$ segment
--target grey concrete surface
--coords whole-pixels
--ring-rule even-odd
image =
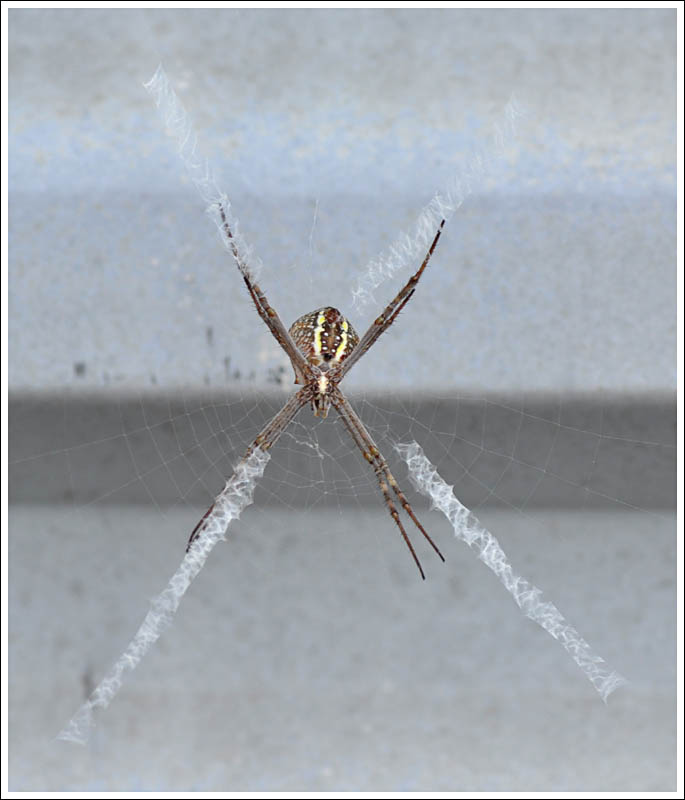
[[[675,11],[638,9],[474,10],[179,10],[9,9],[9,174],[10,582],[10,788],[17,790],[372,789],[668,790],[674,788],[674,648],[675,122]],[[280,443],[251,509],[190,590],[176,620],[100,721],[89,750],[52,739],[128,641],[180,559],[189,529],[290,384],[289,366],[254,311],[142,86],[161,61],[194,120],[199,140],[263,265],[260,281],[286,323],[319,305],[336,304],[361,329],[377,315],[376,307],[352,308],[351,286],[368,263],[410,225],[437,188],[473,167],[474,154],[494,155],[490,137],[512,92],[526,111],[517,131],[452,219],[415,296],[394,327],[345,379],[362,416],[380,441],[415,438],[498,538],[518,569],[541,587],[605,659],[632,681],[604,706],[562,648],[521,615],[493,577],[461,545],[447,546],[447,566],[421,551],[430,578],[422,585],[368,475],[333,419],[315,426],[307,413]],[[406,281],[407,269],[376,291],[379,307]],[[417,502],[444,547],[451,531]]]
[[[195,514],[121,505],[72,509],[61,505],[11,509],[9,785],[12,790],[269,790],[507,790],[666,791],[675,789],[675,536],[673,516],[650,513],[482,512],[479,516],[500,541],[516,569],[540,587],[597,652],[632,682],[611,695],[606,706],[560,645],[521,614],[494,576],[458,541],[441,515],[420,508],[420,515],[447,555],[444,565],[418,541],[428,580],[421,582],[406,549],[384,510],[293,510],[250,507],[189,590],[174,621],[98,721],[88,749],[53,739],[132,637],[149,605],[178,565]]]
[[[441,396],[350,394],[350,399],[393,468],[397,460],[392,443],[417,440],[464,504],[470,507],[652,509],[676,509],[675,397],[660,394],[614,395]],[[11,394],[9,406],[9,501],[27,503],[153,503],[164,507],[209,504],[259,431],[283,404],[291,387],[289,374],[285,386],[265,392],[211,391],[188,393],[149,391],[136,396],[111,390],[87,393],[49,392]],[[374,506],[380,501],[372,476],[335,414],[319,422],[306,407],[273,451],[273,459],[259,486],[260,503],[283,503],[298,508],[351,502]],[[397,477],[406,475],[406,468],[400,464]]]
[[[111,385],[185,387],[224,384],[226,373],[264,383],[284,358],[257,318],[192,186],[182,180],[180,164],[143,87],[161,60],[196,123],[197,135],[263,264],[262,285],[287,324],[319,305],[336,304],[361,328],[377,315],[374,307],[354,311],[350,288],[367,263],[412,223],[421,208],[452,175],[465,175],[476,151],[490,152],[491,132],[512,92],[526,111],[518,136],[448,225],[430,270],[399,324],[349,376],[349,383],[385,391],[390,387],[481,392],[672,390],[675,380],[675,10],[622,9],[492,10],[9,10],[10,379],[14,388]],[[408,275],[408,269],[377,290],[377,303],[388,302]]]

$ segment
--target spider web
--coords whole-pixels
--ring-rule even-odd
[[[602,314],[610,293],[602,275],[595,286],[582,286],[566,273],[558,304],[541,310],[537,329],[521,332],[521,352],[499,357],[508,328],[531,288],[526,273],[499,256],[496,243],[487,252],[506,277],[504,288],[491,289],[491,274],[472,263],[463,268],[460,296],[474,302],[482,347],[463,353],[456,343],[466,321],[447,332],[438,289],[422,285],[400,319],[342,384],[427,529],[448,541],[449,527],[413,490],[394,443],[417,441],[462,502],[486,522],[524,572],[543,587],[605,657],[637,684],[650,678],[643,663],[611,635],[610,625],[623,614],[646,615],[635,628],[655,626],[650,645],[659,674],[672,681],[672,666],[659,655],[670,643],[653,618],[658,609],[635,567],[635,554],[663,560],[671,545],[674,498],[674,413],[671,398],[636,385],[632,402],[616,392],[618,370],[593,383],[603,367],[591,362],[577,384],[599,386],[591,392],[552,390],[567,365],[561,358],[529,383],[538,385],[526,392],[506,391],[534,346],[545,356],[565,352],[559,318],[570,305],[591,322]],[[14,413],[10,484],[14,503],[44,503],[46,535],[59,536],[59,547],[45,539],[45,560],[26,560],[37,579],[63,591],[55,564],[71,575],[68,604],[76,621],[83,596],[98,609],[90,622],[76,622],[71,647],[62,669],[81,679],[86,696],[128,639],[150,595],[159,591],[181,555],[190,530],[218,493],[253,437],[283,404],[291,385],[290,369],[239,288],[239,275],[221,252],[193,273],[179,265],[196,244],[204,257],[216,246],[191,197],[167,212],[168,198],[147,198],[151,218],[160,218],[162,231],[152,235],[151,273],[136,280],[149,321],[156,319],[156,303],[171,301],[175,315],[193,314],[197,338],[178,342],[166,326],[148,336],[123,375],[107,348],[74,364],[69,388],[55,378],[52,393],[23,393]],[[247,574],[272,581],[281,557],[289,569],[329,576],[334,586],[359,594],[358,576],[376,575],[383,593],[399,598],[417,578],[411,559],[383,505],[376,480],[334,415],[320,422],[305,408],[277,444],[248,514],[230,533],[231,540],[249,540],[227,558],[244,562]],[[335,213],[319,206],[312,233],[313,205],[307,198],[288,216],[248,197],[240,218],[258,219],[273,211],[278,223],[311,246],[306,262],[261,274],[262,286],[287,325],[300,313],[327,302],[349,307],[350,275],[333,266],[330,273],[314,243],[335,238]],[[512,202],[505,193],[475,196],[455,220],[456,240],[430,265],[433,272],[464,250],[472,254],[482,227],[468,234],[468,225],[494,205],[495,228],[511,239],[520,220],[508,221]],[[452,547],[446,566],[440,565],[406,520],[430,582],[464,581],[476,565]],[[532,637],[525,648],[529,662],[539,658],[545,669],[530,669],[545,688],[574,678],[548,651],[548,642]],[[224,604],[213,592],[232,593],[217,576],[216,567],[193,609],[211,617]],[[490,651],[516,652],[516,619],[497,618]],[[392,242],[391,233],[373,236],[370,209],[360,202],[352,224],[369,234],[369,249]],[[151,368],[146,345],[155,335],[170,343],[168,361]],[[178,359],[185,362],[190,386],[205,383],[205,391],[184,388],[167,379]],[[194,210],[199,222],[187,245],[174,231],[174,218],[190,219]],[[465,607],[474,623],[489,625],[482,594]],[[616,516],[625,532],[631,573],[622,576]],[[297,309],[285,287],[293,282],[308,289],[308,308]],[[473,651],[465,659],[486,683],[495,673]],[[156,254],[178,247],[168,269],[176,288],[165,299],[168,258]],[[597,617],[587,619],[577,595],[590,592]],[[383,229],[403,226],[407,219],[389,207]],[[526,681],[526,665],[514,658],[507,675]],[[207,664],[204,678],[240,682]],[[476,373],[495,390],[462,387]],[[146,314],[136,305],[133,335],[145,329]],[[153,659],[155,681],[164,675],[164,651]],[[205,288],[219,283],[228,287],[221,297],[207,297]],[[569,510],[576,513],[581,532],[563,526]],[[398,276],[383,291],[389,300],[406,276]],[[131,613],[123,620],[111,607],[121,601]],[[261,255],[259,227],[246,225]],[[74,709],[73,696],[59,708],[63,719]],[[211,625],[193,640],[208,647]],[[188,611],[178,637],[194,627]],[[71,561],[51,560],[63,546]],[[179,670],[186,675],[193,663],[187,655]],[[153,681],[145,676],[136,682],[139,692]],[[237,628],[256,623],[249,611]],[[246,652],[238,634],[235,659]],[[605,523],[615,535],[599,540]],[[660,592],[669,592],[669,571]]]

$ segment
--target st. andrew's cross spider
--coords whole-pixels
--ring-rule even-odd
[[[365,426],[341,390],[339,384],[350,369],[392,324],[412,296],[439,240],[445,221],[441,222],[421,266],[372,324],[360,339],[349,321],[335,308],[325,307],[302,316],[287,330],[261,289],[253,280],[238,251],[223,206],[219,204],[218,209],[224,234],[258,313],[290,360],[295,374],[295,383],[302,386],[262,430],[248,448],[240,464],[247,459],[257,447],[266,452],[273,446],[303,406],[310,402],[314,415],[325,418],[331,405],[335,408],[356,445],[366,460],[373,468],[388,509],[411,553],[423,579],[425,575],[419,560],[403,525],[390,492],[391,487],[403,508],[441,559],[446,560],[421,524]],[[188,551],[203,529],[207,519],[221,496],[220,494],[198,523],[191,534],[187,547]]]

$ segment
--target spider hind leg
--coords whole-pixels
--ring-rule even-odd
[[[417,555],[406,531],[401,521],[390,491],[391,486],[403,508],[443,562],[445,558],[419,521],[406,497],[399,487],[386,462],[358,415],[339,389],[335,388],[332,397],[332,402],[353,439],[355,443],[367,462],[372,466],[389,512],[409,549],[424,581],[425,575]]]
[[[396,480],[390,471],[386,463],[385,470],[387,474],[388,480],[405,511],[415,524],[440,558],[444,564],[445,558],[435,543],[419,521],[406,497],[400,488]]]
[[[379,485],[390,514],[397,526],[419,570],[422,579],[425,580],[425,574],[419,559],[404,527],[400,519],[399,514],[392,499],[388,486],[383,476],[381,466],[377,466],[375,470]]]

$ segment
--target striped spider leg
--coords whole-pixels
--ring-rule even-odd
[[[370,348],[386,330],[390,327],[404,307],[411,298],[422,275],[438,243],[445,223],[443,218],[421,266],[384,310],[374,321],[361,338],[358,345],[346,360],[336,368],[332,379],[339,381],[349,370]]]
[[[372,465],[388,509],[412,555],[423,579],[425,575],[390,493],[391,488],[405,511],[443,561],[444,557],[416,517],[411,506],[363,423],[338,387],[345,374],[371,347],[384,331],[389,328],[412,296],[437,244],[444,224],[443,220],[420,267],[360,339],[349,321],[335,308],[326,307],[302,316],[287,330],[259,287],[253,280],[239,253],[223,207],[219,204],[222,229],[258,313],[290,360],[295,374],[295,383],[303,386],[265,427],[246,451],[243,461],[258,447],[264,451],[272,447],[304,405],[310,402],[315,415],[325,418],[332,403],[350,435],[368,463]],[[219,499],[220,494],[191,533],[187,548],[191,547]]]
[[[353,439],[366,460],[373,468],[390,514],[398,527],[410,551],[424,581],[425,575],[420,562],[402,523],[389,491],[389,485],[393,490],[403,508],[444,563],[445,558],[417,518],[410,504],[390,470],[385,459],[378,449],[363,423],[341,391],[337,386],[332,395],[331,401]]]
[[[259,286],[253,281],[247,266],[242,260],[239,253],[223,207],[220,203],[218,207],[225,236],[252,300],[258,313],[290,360],[296,375],[296,383],[303,384],[314,377],[314,372],[302,353],[293,340],[290,333],[285,327],[275,310],[271,307]]]
[[[263,451],[268,451],[277,441],[303,406],[310,400],[311,388],[308,384],[298,392],[290,397],[283,407],[269,422],[262,430],[248,448],[243,457],[240,464],[246,461],[257,446]],[[203,529],[205,522],[222,496],[222,491],[216,498],[192,531],[185,551],[188,552],[193,543]]]

